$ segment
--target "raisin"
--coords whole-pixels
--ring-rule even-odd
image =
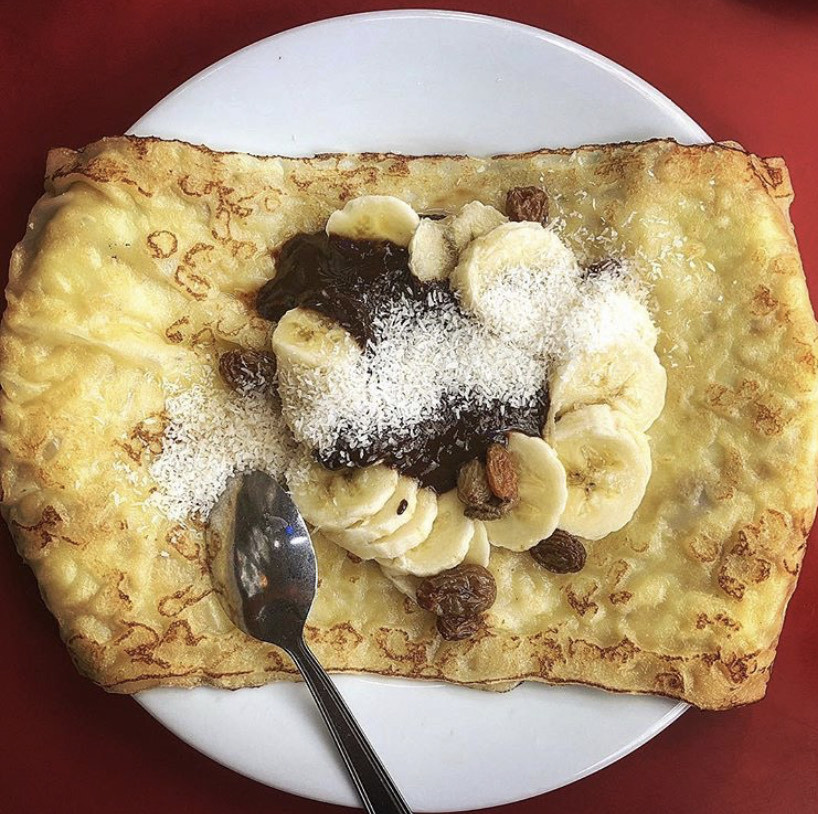
[[[486,468],[479,459],[473,459],[462,466],[458,473],[457,488],[458,498],[467,506],[478,506],[489,502],[493,496],[487,477]]]
[[[455,616],[443,616],[437,618],[437,630],[444,639],[452,641],[459,641],[470,638],[481,628],[481,618],[478,616],[459,617]]]
[[[548,217],[548,200],[544,189],[532,186],[514,187],[508,191],[506,201],[506,213],[511,221],[525,221],[545,224]]]
[[[531,556],[542,566],[553,573],[562,574],[579,572],[584,566],[586,559],[586,549],[582,542],[576,537],[562,530],[558,529],[548,538],[541,541],[530,550]]]
[[[487,448],[486,463],[486,475],[489,487],[494,496],[504,502],[515,503],[518,498],[518,475],[511,455],[503,445],[494,442]]]
[[[407,499],[402,499],[399,504],[397,508],[397,515],[401,515],[405,512],[409,505]]]
[[[228,351],[219,357],[219,372],[224,382],[233,390],[243,395],[253,391],[270,389],[274,383],[276,371],[276,357],[272,354],[267,352],[241,349]]]
[[[492,606],[496,598],[496,583],[491,573],[482,566],[474,564],[462,564],[454,568],[424,579],[417,588],[417,603],[424,609],[443,617],[460,617],[475,616]]]
[[[469,506],[464,509],[464,515],[471,519],[483,521],[490,521],[499,519],[506,515],[514,505],[510,502],[503,502],[495,500],[496,501]]]

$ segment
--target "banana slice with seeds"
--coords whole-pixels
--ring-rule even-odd
[[[386,240],[403,247],[408,246],[412,237],[420,222],[419,216],[410,205],[397,197],[385,195],[367,195],[349,200],[343,208],[332,213],[328,219],[326,229],[328,234],[359,240]]]
[[[378,560],[381,565],[399,574],[409,574],[420,577],[434,575],[460,564],[467,555],[471,539],[474,533],[474,523],[463,514],[463,506],[458,497],[455,489],[437,497],[438,511],[430,533],[424,541],[401,556],[392,559]]]
[[[514,551],[526,551],[553,533],[557,526],[566,504],[567,496],[565,471],[554,449],[542,439],[513,432],[508,437],[508,451],[511,456],[518,478],[519,501],[505,516],[497,520],[485,521],[489,541],[494,545]]]
[[[416,483],[410,478],[401,478],[395,495],[377,515],[355,526],[326,535],[334,542],[362,559],[391,558],[399,556],[423,542],[430,533],[437,513],[437,497],[431,490],[418,488]],[[402,487],[403,480],[413,484],[414,492],[411,502],[406,495],[412,495],[412,491]],[[406,500],[406,508],[398,514],[403,500]],[[380,530],[385,530],[374,538],[370,535]]]
[[[567,473],[568,494],[564,512],[559,521],[559,528],[586,539],[597,540],[622,528],[633,516],[645,493],[652,467],[650,448],[646,436],[635,428],[628,418],[606,405],[591,405],[566,414],[553,427],[553,445]]]
[[[288,471],[288,486],[295,502],[306,521],[317,528],[343,529],[378,513],[395,493],[398,482],[397,471],[382,465],[377,465],[364,468],[347,468],[333,472],[305,456]]]
[[[656,353],[648,347],[638,342],[616,344],[604,352],[580,355],[555,369],[550,382],[551,409],[549,419],[551,428],[568,412],[590,405],[605,404],[628,418],[636,430],[646,431],[659,416],[664,406],[667,386],[667,374]]]
[[[332,320],[315,311],[299,307],[286,312],[278,322],[272,336],[271,343],[279,366],[297,366],[314,368],[331,369],[356,360],[362,352],[353,337],[344,329]]]

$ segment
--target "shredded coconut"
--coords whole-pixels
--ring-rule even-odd
[[[632,337],[655,343],[655,329],[635,283],[625,273],[583,280],[573,258],[560,280],[548,280],[543,291],[542,273],[519,267],[497,276],[490,289],[483,291],[480,302],[499,313],[503,308],[519,330],[494,334],[481,318],[464,313],[452,299],[433,289],[424,303],[401,297],[373,315],[374,338],[364,353],[353,355],[328,369],[299,367],[280,369],[279,380],[284,416],[296,439],[324,454],[331,451],[342,437],[347,447],[365,450],[377,441],[410,437],[439,415],[442,403],[453,405],[455,411],[501,403],[513,408],[533,405],[546,382],[551,365],[561,363],[580,353],[602,351],[615,342]]]
[[[283,409],[270,395],[232,393],[213,380],[170,395],[165,402],[169,421],[163,439],[163,451],[148,471],[159,488],[148,499],[171,519],[206,518],[231,475],[259,467],[281,481],[289,466],[294,477],[308,449],[331,450],[341,436],[353,446],[363,449],[374,439],[405,438],[439,414],[441,403],[454,404],[455,411],[497,402],[515,408],[533,404],[547,380],[551,366],[588,352],[597,352],[630,337],[654,344],[657,333],[634,275],[604,275],[584,280],[574,259],[564,273],[544,282],[542,275],[522,267],[498,275],[481,299],[515,329],[492,332],[487,322],[465,312],[441,291],[432,289],[424,303],[405,297],[390,301],[373,316],[373,340],[364,352],[353,354],[327,369],[281,367],[277,378]]]
[[[286,419],[296,438],[322,451],[331,449],[341,432],[354,447],[365,448],[372,438],[408,431],[435,416],[443,399],[462,405],[498,401],[519,407],[534,398],[542,386],[544,374],[543,364],[522,349],[493,336],[475,320],[462,313],[450,299],[440,298],[434,290],[425,303],[399,298],[373,317],[374,339],[367,351],[329,370],[282,369],[279,382]]]
[[[255,393],[240,396],[219,386],[214,381],[173,394],[166,399],[166,410],[169,421],[163,437],[163,452],[150,466],[150,473],[159,488],[148,499],[172,520],[182,521],[189,516],[205,520],[231,475],[253,469],[262,469],[278,480],[282,477],[294,448],[294,443],[274,399],[268,395]]]

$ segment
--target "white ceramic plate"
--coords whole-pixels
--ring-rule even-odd
[[[707,134],[662,94],[620,66],[576,44],[540,30],[494,18],[437,11],[399,11],[338,18],[291,30],[257,43],[215,64],[178,88],[135,124],[131,132],[203,143],[213,148],[295,156],[330,151],[380,151],[485,154],[669,136],[688,143],[708,141]],[[533,796],[579,779],[611,763],[650,739],[684,712],[685,705],[659,698],[620,696],[585,688],[525,685],[504,696],[434,684],[347,676],[338,678],[339,687],[416,811],[455,811],[497,805]],[[306,797],[354,806],[358,802],[303,685],[282,684],[233,692],[210,689],[148,691],[137,696],[146,709],[181,738],[215,760],[263,783]]]

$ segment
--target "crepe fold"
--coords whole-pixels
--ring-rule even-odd
[[[643,504],[625,529],[589,545],[587,565],[579,574],[553,575],[525,555],[493,549],[490,565],[499,594],[482,633],[464,643],[440,640],[431,616],[403,598],[372,564],[357,563],[316,534],[321,582],[307,638],[327,669],[486,685],[527,679],[587,684],[616,691],[662,694],[715,710],[762,698],[816,508],[818,436],[816,326],[788,213],[792,192],[784,162],[750,155],[735,145],[686,146],[660,141],[479,158],[457,156],[329,155],[298,159],[219,153],[185,143],[124,137],[101,140],[80,151],[56,150],[49,155],[45,194],[33,209],[25,237],[14,251],[0,338],[0,458],[3,513],[80,670],[109,691],[132,692],[161,685],[243,687],[294,676],[292,664],[277,648],[251,641],[228,622],[211,579],[202,521],[171,522],[151,501],[150,464],[162,450],[167,393],[209,382],[219,352],[234,347],[267,348],[271,326],[253,312],[253,294],[275,272],[274,251],[289,235],[322,228],[330,212],[358,194],[396,194],[420,211],[452,211],[474,199],[502,208],[509,187],[533,184],[547,189],[553,226],[588,263],[611,255],[629,258],[636,273],[648,280],[669,387],[664,412],[649,433],[654,469]]]

